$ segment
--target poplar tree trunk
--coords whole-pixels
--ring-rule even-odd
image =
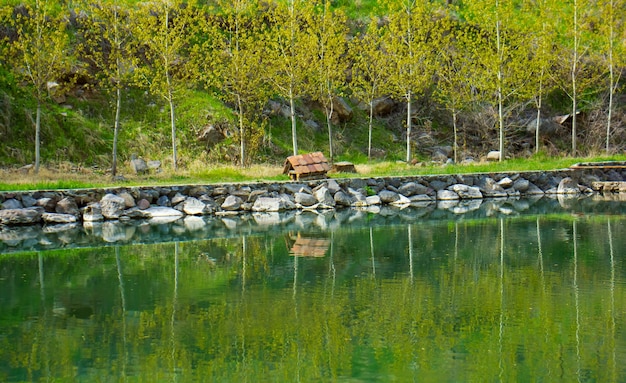
[[[35,127],[35,165],[34,174],[38,174],[40,166],[40,143],[41,109],[41,100],[38,99],[37,104],[36,118]]]
[[[117,173],[117,149],[119,130],[120,119],[121,101],[121,89],[118,87],[116,91],[116,108],[114,126],[113,151],[112,149],[112,177],[115,177]]]
[[[410,91],[407,94],[407,111],[406,130],[407,134],[406,141],[406,162],[410,164],[411,158],[411,131],[412,126],[411,117],[412,111],[411,107],[412,95]]]
[[[296,121],[295,102],[292,89],[291,88],[289,92],[290,110],[291,115],[292,135],[292,140],[293,154],[294,156],[298,154],[297,136],[296,125]]]

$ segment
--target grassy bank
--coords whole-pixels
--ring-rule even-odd
[[[157,174],[138,176],[126,176],[124,180],[113,180],[108,176],[92,169],[74,168],[67,166],[54,169],[44,168],[39,175],[25,174],[15,170],[0,170],[0,191],[31,190],[72,189],[100,187],[193,184],[209,184],[243,182],[280,181],[287,181],[288,177],[282,174],[283,166],[266,164],[241,168],[233,166],[217,165],[204,167],[197,165],[173,174],[167,170]],[[626,161],[626,155],[583,157],[548,157],[541,154],[527,159],[516,159],[493,163],[481,162],[464,165],[437,165],[415,166],[400,162],[375,162],[355,164],[358,174],[340,173],[329,173],[330,178],[402,176],[445,174],[461,174],[515,171],[536,171],[562,169],[579,162],[608,161]]]

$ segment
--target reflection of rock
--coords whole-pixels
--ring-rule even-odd
[[[122,242],[129,241],[133,236],[135,232],[135,227],[123,225],[115,222],[107,221],[102,224],[102,237],[104,241],[111,243]]]
[[[272,226],[280,224],[281,220],[279,212],[268,212],[270,211],[262,213],[258,212],[252,214],[254,220],[258,225],[263,226]]]

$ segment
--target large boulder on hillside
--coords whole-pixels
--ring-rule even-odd
[[[348,121],[352,118],[353,114],[353,110],[348,104],[342,97],[335,97],[333,101],[334,102],[333,107],[333,112],[332,119],[335,124],[344,122]]]
[[[141,158],[137,158],[133,157],[130,162],[130,166],[132,171],[136,174],[143,174],[147,172],[148,168],[147,164],[145,160]]]

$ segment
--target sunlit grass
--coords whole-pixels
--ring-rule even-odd
[[[198,162],[190,164],[185,168],[174,172],[166,168],[161,173],[146,175],[127,175],[125,179],[116,181],[112,180],[109,175],[99,173],[91,170],[72,167],[66,164],[54,170],[42,168],[38,175],[21,173],[13,170],[0,170],[0,191],[31,190],[76,189],[84,188],[123,186],[175,185],[192,184],[212,184],[246,182],[260,182],[287,181],[288,177],[282,174],[283,167],[275,164],[258,164],[242,168],[237,166],[212,164],[206,165]],[[400,162],[380,161],[358,163],[354,165],[359,173],[329,173],[330,178],[358,177],[384,177],[447,174],[463,174],[531,171],[543,171],[565,169],[579,162],[610,161],[626,161],[626,155],[582,157],[548,157],[543,154],[524,159],[513,159],[501,162],[481,162],[465,165],[437,165],[415,166]]]

